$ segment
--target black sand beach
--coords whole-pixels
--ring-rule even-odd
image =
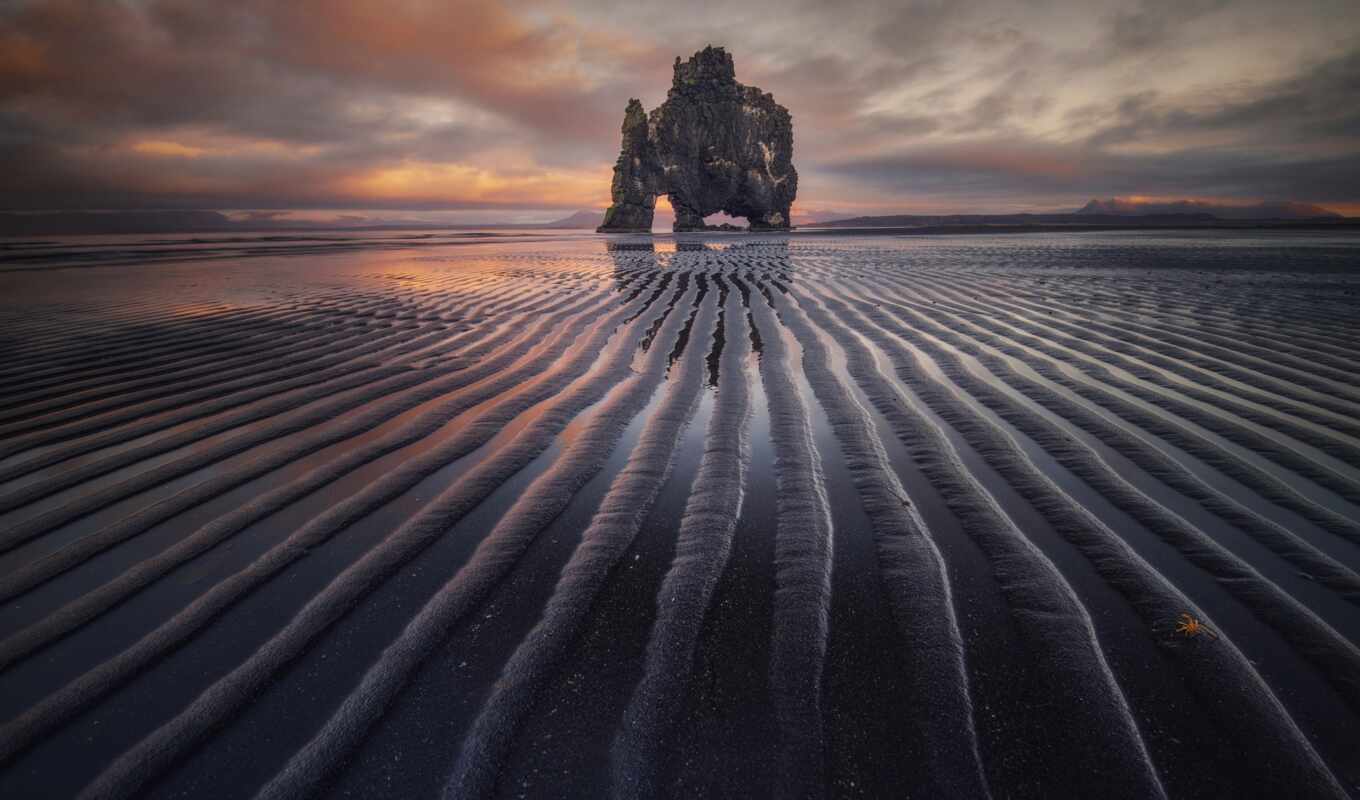
[[[725,796],[1097,797],[1357,797],[1360,781],[1360,239],[1346,232],[1206,230],[954,235],[614,236],[556,232],[117,237],[8,242],[0,267],[0,796],[118,798]]]

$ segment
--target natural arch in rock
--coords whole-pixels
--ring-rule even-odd
[[[723,48],[707,47],[685,62],[675,59],[673,84],[664,103],[648,114],[638,99],[629,99],[622,128],[622,146],[612,182],[612,202],[599,232],[650,231],[657,197],[665,193],[675,210],[675,231],[704,230],[704,217],[719,212],[747,219],[752,230],[789,229],[791,206],[797,192],[797,173],[792,164],[792,127],[790,113],[769,94],[736,81],[733,59]]]

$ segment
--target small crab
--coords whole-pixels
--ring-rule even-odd
[[[1216,638],[1217,634],[1209,627],[1188,613],[1180,613],[1174,632],[1181,634],[1187,638],[1197,637],[1203,635]]]

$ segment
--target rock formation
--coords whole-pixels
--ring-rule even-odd
[[[721,48],[707,47],[685,62],[675,59],[673,83],[665,102],[648,115],[638,99],[629,99],[622,128],[622,145],[612,181],[612,201],[599,232],[650,231],[657,196],[666,193],[676,213],[674,231],[704,230],[703,217],[720,211],[747,219],[752,230],[789,229],[790,207],[796,195],[797,174],[792,164],[792,127],[790,113],[769,94],[736,81],[733,58]]]

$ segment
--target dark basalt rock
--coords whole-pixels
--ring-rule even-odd
[[[790,113],[769,94],[736,81],[733,60],[723,48],[706,47],[687,62],[675,59],[673,84],[664,103],[647,115],[638,99],[629,99],[622,129],[622,146],[612,182],[612,203],[599,232],[650,231],[657,195],[666,194],[676,213],[674,231],[705,231],[704,217],[720,211],[749,220],[751,230],[789,229],[790,207],[796,195],[797,174],[792,164],[792,126]]]

